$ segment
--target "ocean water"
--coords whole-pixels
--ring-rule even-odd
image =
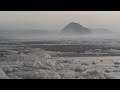
[[[9,39],[32,39],[36,40],[34,39],[39,40],[57,40],[66,39],[70,39],[77,40],[81,39],[85,40],[83,39],[89,39],[87,40],[92,39],[107,39],[120,40],[120,33],[106,34],[96,34],[82,35],[72,35],[74,34],[69,35],[65,35],[61,34],[58,32],[48,31],[50,32],[44,31],[46,32],[40,31],[33,31],[35,30],[31,31],[27,30],[29,31],[0,31],[0,39],[4,38]]]

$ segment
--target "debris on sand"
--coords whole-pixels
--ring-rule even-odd
[[[61,76],[57,73],[55,71],[49,70],[39,70],[35,71],[30,71],[25,73],[24,75],[24,79],[61,79]]]
[[[96,70],[88,70],[86,71],[80,75],[81,78],[81,76],[85,79],[113,79],[113,77],[102,71]]]

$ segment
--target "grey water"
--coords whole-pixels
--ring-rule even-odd
[[[6,31],[0,31],[0,39],[21,39],[25,40],[24,39],[28,40],[26,39],[37,40],[64,40],[68,39],[77,40],[84,39],[82,40],[86,39],[90,40],[88,39],[107,39],[120,40],[120,33],[104,34],[97,34],[81,35],[76,35],[72,34],[70,35],[66,35],[60,34],[58,30],[54,31],[56,30],[52,30],[46,31],[48,30],[44,31],[46,30],[23,30],[15,31],[10,30]]]

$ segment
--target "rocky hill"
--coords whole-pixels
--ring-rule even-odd
[[[78,23],[72,22],[71,22],[65,26],[62,30],[61,33],[64,34],[90,34],[91,32],[89,29],[83,26]]]

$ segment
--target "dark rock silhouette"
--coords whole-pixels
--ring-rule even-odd
[[[61,33],[66,34],[90,34],[91,32],[88,28],[84,27],[78,23],[72,22],[68,24],[62,29]]]

